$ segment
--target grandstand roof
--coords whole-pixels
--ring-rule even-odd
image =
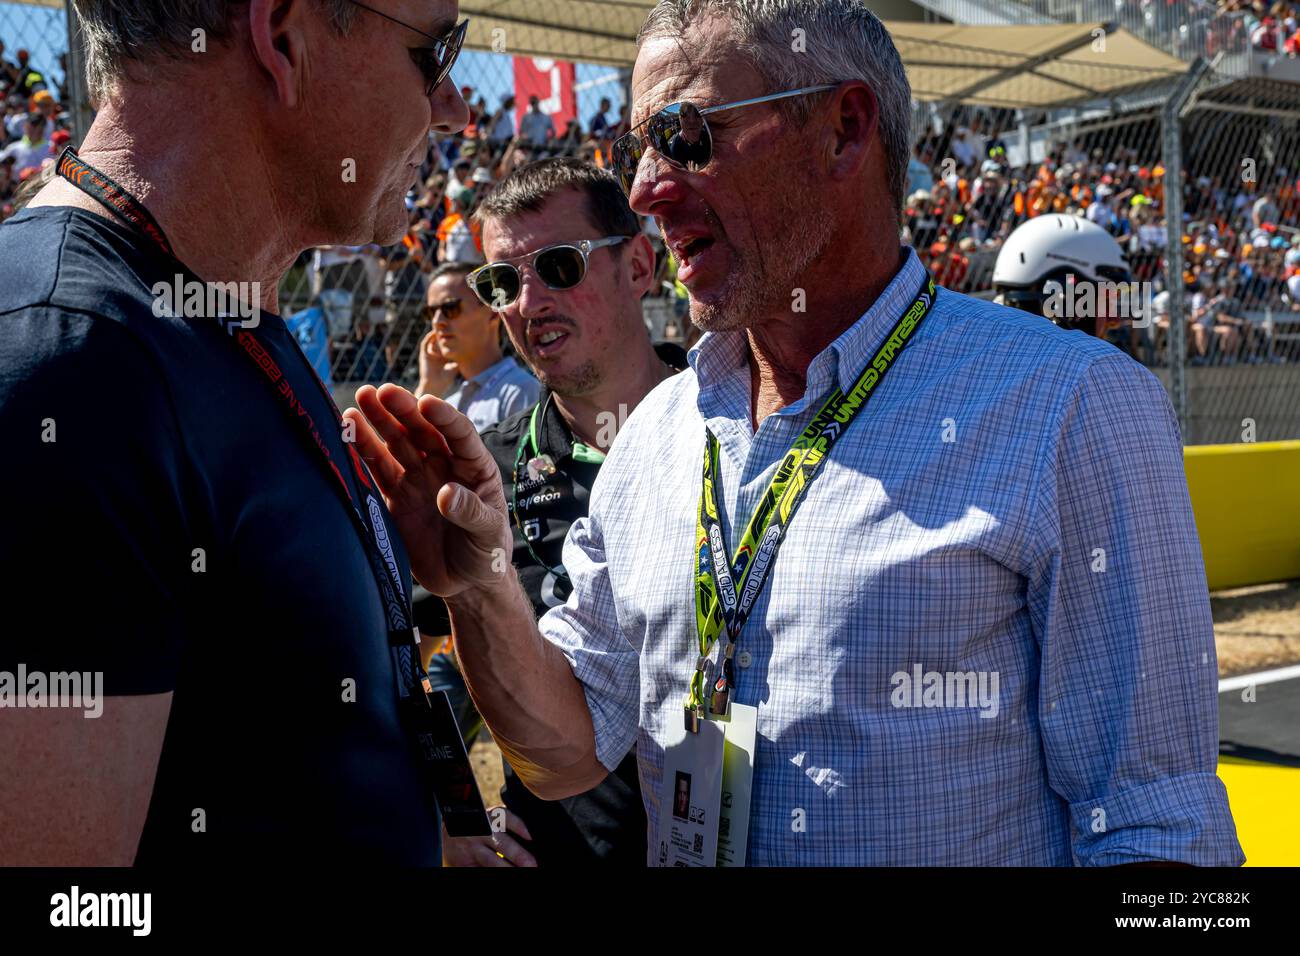
[[[903,59],[916,99],[1009,107],[1047,108],[1102,97],[1133,87],[1163,81],[1186,72],[1186,64],[1111,23],[993,26],[890,21],[888,25]],[[470,48],[526,56],[580,61],[624,67],[632,64],[636,56],[635,37],[654,0],[461,0],[460,9],[471,21],[467,42]],[[64,0],[17,0],[30,5],[61,8]]]
[[[887,24],[900,50],[916,99],[1014,107],[1050,107],[1090,99],[1186,73],[1187,65],[1111,23],[987,26],[891,21]],[[461,0],[461,12],[472,20],[467,42],[474,49],[630,67],[636,56],[635,36],[654,0]]]

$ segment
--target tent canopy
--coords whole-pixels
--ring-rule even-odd
[[[916,99],[996,106],[1038,108],[1065,105],[1185,74],[1187,65],[1115,25],[1102,23],[989,26],[892,21],[886,23],[900,52]],[[471,48],[527,56],[583,61],[622,67],[632,65],[636,55],[635,36],[653,3],[649,0],[461,0],[461,11],[472,20],[467,40]]]

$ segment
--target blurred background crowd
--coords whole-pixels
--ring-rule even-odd
[[[67,99],[66,93],[35,63],[27,49],[7,50],[4,40],[0,38],[0,124],[3,128],[0,134],[0,221],[13,214],[20,185],[40,175],[42,168],[60,153],[71,137],[61,103]],[[59,75],[66,76],[66,56],[60,58]]]
[[[914,144],[903,220],[904,240],[914,246],[942,286],[974,294],[989,294],[994,263],[1005,238],[1020,224],[1049,211],[1082,216],[1104,227],[1122,245],[1134,279],[1150,284],[1155,316],[1147,326],[1121,328],[1111,340],[1146,365],[1166,365],[1168,324],[1166,179],[1159,139],[1139,124],[1078,135],[1072,130],[1029,151],[1019,142],[1015,110],[964,106],[921,121]],[[461,91],[471,111],[470,125],[459,135],[432,135],[417,185],[408,196],[409,230],[396,246],[326,247],[304,252],[281,286],[281,309],[322,378],[331,385],[391,381],[410,386],[417,382],[420,344],[429,329],[425,295],[429,275],[443,262],[482,262],[481,238],[471,216],[478,202],[506,173],[532,160],[555,155],[575,156],[606,167],[614,140],[628,129],[620,95],[602,99],[560,128],[533,95],[526,104],[466,86]],[[1268,163],[1257,176],[1241,176],[1236,155],[1199,162],[1196,176],[1184,174],[1183,281],[1187,296],[1188,358],[1192,364],[1283,363],[1300,361],[1300,335],[1274,333],[1276,316],[1300,318],[1300,169]],[[9,50],[0,37],[0,95],[4,113],[0,141],[0,220],[10,215],[51,173],[52,163],[70,139],[65,90],[53,77],[66,75],[64,56],[51,72],[22,49]],[[1207,21],[1290,55],[1300,52],[1296,4],[1226,0],[1202,5],[1208,13],[1233,12]],[[658,283],[645,305],[654,337],[689,346],[694,338],[682,289],[652,220],[643,225],[658,252]],[[1199,49],[1232,39],[1199,31],[1186,1],[1142,0],[1138,29],[1167,34],[1173,19]]]
[[[1150,284],[1155,316],[1148,328],[1125,328],[1113,342],[1147,364],[1160,363],[1170,307],[1163,266],[1167,242],[1165,211],[1166,171],[1159,161],[1158,144],[1139,136],[1131,146],[1112,131],[1050,145],[1042,161],[1012,166],[1000,123],[1011,117],[992,112],[966,114],[916,142],[910,168],[904,235],[928,264],[940,285],[975,295],[988,289],[998,250],[1015,227],[1044,212],[1082,216],[1106,229],[1121,244],[1134,280]],[[1300,231],[1295,227],[1300,206],[1300,169],[1277,168],[1259,178],[1240,175],[1183,176],[1183,281],[1188,292],[1189,355],[1193,364],[1295,360],[1298,350],[1290,339],[1274,341],[1253,320],[1260,312],[1285,313],[1300,311]]]

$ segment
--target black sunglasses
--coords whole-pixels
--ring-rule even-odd
[[[495,311],[503,311],[511,306],[518,298],[522,289],[522,276],[518,267],[511,263],[530,259],[534,270],[545,285],[552,290],[561,291],[574,288],[584,280],[588,270],[589,254],[596,249],[619,244],[632,237],[615,236],[597,240],[585,240],[574,243],[557,244],[514,259],[489,263],[471,272],[467,277],[468,284],[482,302]]]
[[[690,101],[672,103],[631,129],[614,143],[611,151],[613,167],[626,193],[630,194],[641,162],[647,147],[652,148],[674,167],[697,172],[709,163],[712,155],[712,141],[706,115],[747,106],[835,89],[836,84],[807,87],[702,109]],[[643,137],[636,133],[645,127]]]
[[[435,89],[446,79],[460,54],[468,27],[468,19],[453,27],[441,37],[433,36],[401,20],[357,0],[350,0],[354,5],[409,29],[433,41],[434,46],[409,49],[412,59],[425,77],[426,83],[425,97],[432,96]]]
[[[423,312],[423,316],[426,321],[434,322],[440,312],[445,312],[448,320],[455,320],[461,313],[464,302],[460,299],[453,299],[433,305],[425,305]]]

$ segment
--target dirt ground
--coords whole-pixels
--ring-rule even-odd
[[[1289,582],[1214,592],[1211,597],[1220,678],[1300,663],[1300,581]],[[502,776],[499,750],[485,730],[471,750],[471,762],[486,804],[490,807],[499,805]]]
[[[1215,592],[1211,596],[1220,677],[1224,677],[1300,663],[1300,580]]]

